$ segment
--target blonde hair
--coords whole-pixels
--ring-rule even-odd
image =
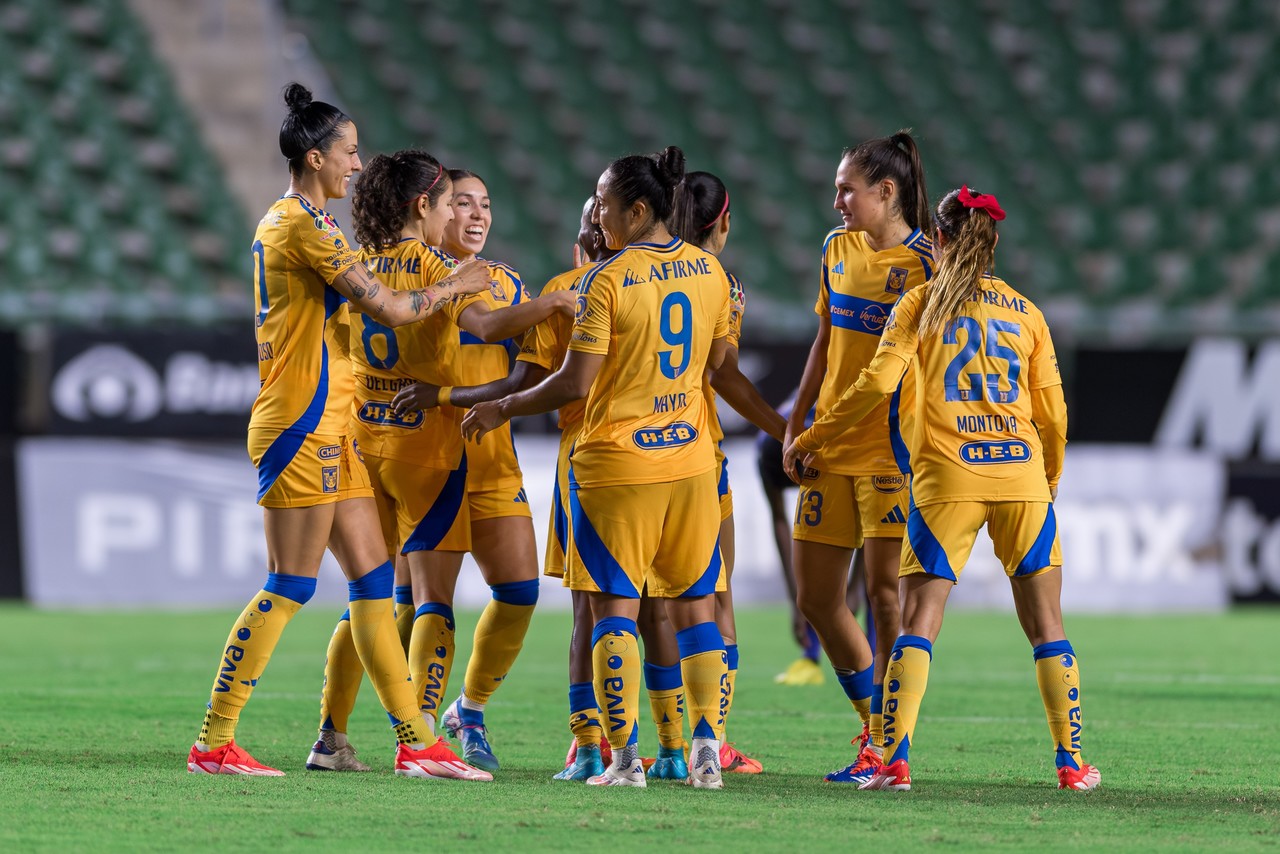
[[[943,333],[951,323],[963,313],[964,304],[979,294],[981,277],[993,267],[997,236],[996,222],[986,210],[963,206],[959,200],[960,190],[953,190],[939,203],[936,216],[939,229],[947,239],[945,245],[937,247],[939,254],[938,269],[928,286],[919,324],[919,334],[921,338]]]

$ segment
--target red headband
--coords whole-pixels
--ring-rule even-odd
[[[729,206],[729,195],[726,188],[726,197],[722,208],[713,220],[706,225],[702,230],[710,229],[727,211]]]
[[[1006,213],[1000,206],[995,196],[990,194],[971,194],[966,185],[962,185],[957,199],[965,208],[986,210],[993,220],[1002,222],[1006,217]]]
[[[417,201],[418,199],[428,195],[445,171],[444,167],[442,165],[432,182],[424,192],[415,196],[401,205],[402,207],[406,207]]]

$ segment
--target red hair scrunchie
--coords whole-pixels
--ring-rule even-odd
[[[967,208],[985,210],[996,221],[1003,221],[1006,217],[1006,213],[1000,206],[995,196],[990,194],[971,194],[967,185],[963,185],[957,197],[961,205]]]

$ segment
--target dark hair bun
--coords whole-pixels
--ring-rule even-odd
[[[656,156],[656,176],[659,182],[667,189],[673,189],[681,183],[685,176],[686,162],[684,153],[679,147],[669,146]]]
[[[303,110],[311,104],[313,100],[312,92],[301,84],[296,82],[292,82],[284,89],[284,100],[291,112],[298,112]]]

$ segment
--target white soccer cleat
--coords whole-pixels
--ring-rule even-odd
[[[355,750],[346,740],[345,736],[330,730],[322,730],[309,755],[305,766],[307,770],[326,771],[368,772],[373,770],[357,758]]]
[[[720,745],[717,739],[694,738],[691,753],[692,758],[686,783],[696,788],[723,789],[722,769],[720,763]]]

